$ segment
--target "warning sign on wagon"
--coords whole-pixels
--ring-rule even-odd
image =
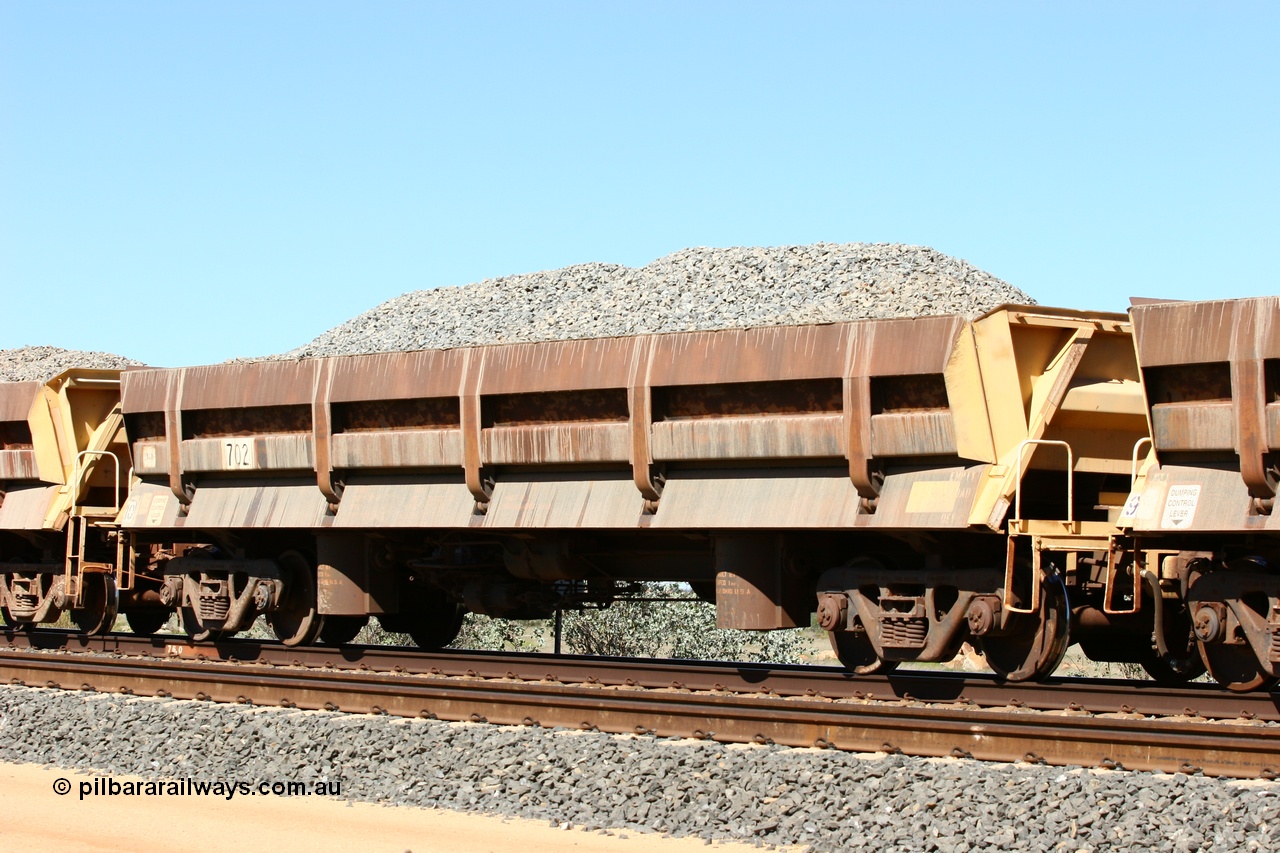
[[[1190,527],[1193,521],[1201,489],[1200,485],[1171,485],[1168,490],[1161,522],[1161,528],[1181,529]]]

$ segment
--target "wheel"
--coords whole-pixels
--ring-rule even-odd
[[[464,606],[447,598],[443,592],[437,591],[425,596],[413,612],[399,614],[394,623],[403,633],[408,633],[418,647],[428,650],[438,650],[451,644],[459,635],[466,611]]]
[[[344,616],[326,615],[323,621],[323,625],[319,633],[319,640],[326,645],[344,645],[350,643],[368,623],[368,616]]]
[[[1249,644],[1245,643],[1204,642],[1197,640],[1196,645],[1202,662],[1215,682],[1233,692],[1247,692],[1270,687],[1277,680],[1263,669]],[[1202,577],[1211,573],[1214,567],[1205,560],[1193,563],[1188,586],[1194,601],[1196,588]],[[1252,567],[1250,559],[1233,562],[1234,567],[1244,563],[1246,567]]]
[[[150,636],[161,630],[168,621],[171,614],[169,610],[152,608],[148,609],[129,611],[125,613],[126,620],[132,632],[139,635]]]
[[[714,581],[690,581],[689,585],[694,594],[702,601],[711,604],[716,604],[716,590]]]
[[[280,556],[277,561],[281,567],[284,586],[283,596],[276,609],[267,612],[267,620],[276,636],[286,647],[313,643],[322,628],[324,619],[317,611],[316,583],[311,562],[297,551],[288,551]]]
[[[427,650],[439,650],[451,644],[458,637],[467,611],[461,604],[446,602],[448,606],[436,609],[434,615],[418,619],[411,623],[407,631],[418,647]]]
[[[1270,687],[1276,679],[1262,669],[1249,644],[1229,644],[1216,642],[1214,643],[1198,643],[1203,662],[1212,678],[1220,685],[1233,692],[1247,692]]]
[[[104,634],[110,631],[114,624],[118,609],[118,597],[114,576],[104,572],[83,573],[80,578],[83,592],[82,599],[84,607],[70,611],[71,619],[80,632],[92,635]]]
[[[1042,585],[1039,612],[1034,614],[1011,614],[1010,631],[996,636],[981,637],[982,650],[988,666],[1002,679],[1010,682],[1039,681],[1049,677],[1060,664],[1068,648],[1068,618],[1065,595],[1061,586],[1054,581]]]
[[[878,657],[873,646],[864,632],[838,631],[828,633],[832,647],[844,668],[860,675],[867,675],[892,672],[898,665],[898,661],[885,660]]]

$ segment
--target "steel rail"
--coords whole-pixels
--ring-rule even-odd
[[[845,699],[907,700],[925,703],[954,702],[992,708],[1015,707],[1046,711],[1137,714],[1156,717],[1181,716],[1220,720],[1241,719],[1280,723],[1280,694],[1260,692],[1239,695],[1207,683],[1167,687],[1148,681],[1061,678],[1042,683],[1004,683],[989,675],[904,669],[885,675],[860,676],[832,667],[744,663],[726,663],[464,651],[427,652],[419,649],[376,646],[338,646],[286,647],[276,642],[238,638],[224,642],[191,644],[184,636],[147,637],[122,632],[94,638],[65,631],[4,632],[9,648],[36,648],[143,656],[176,657],[392,673],[465,676],[653,688],[665,687]]]
[[[1084,712],[1050,713],[1014,708],[981,708],[957,703],[924,705],[903,700],[884,701],[611,686],[467,677],[322,670],[172,658],[151,659],[0,649],[0,679],[32,685],[194,699],[517,725],[534,725],[711,739],[722,742],[756,742],[868,752],[887,751],[922,756],[957,756],[988,760],[1193,772],[1240,778],[1273,777],[1280,771],[1280,727],[1250,721],[1220,722],[1182,718],[1140,718],[1135,715],[1097,715]]]

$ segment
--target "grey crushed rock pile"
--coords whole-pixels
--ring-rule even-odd
[[[71,368],[119,369],[139,363],[125,357],[109,353],[68,350],[50,346],[26,346],[19,348],[0,350],[0,381],[45,381]]]
[[[652,738],[238,706],[5,686],[0,687],[0,759],[155,778],[260,782],[340,782],[344,798],[508,815],[623,833],[656,831],[712,839],[736,839],[822,851],[859,849],[956,852],[981,849],[1054,850],[1272,850],[1280,848],[1280,783],[1236,783],[1195,776],[983,764],[967,760],[924,760],[766,746],[739,747]]]
[[[411,292],[386,302],[291,351],[267,358],[293,358],[652,333],[799,324],[956,313],[972,317],[1005,303],[1035,304],[1028,294],[964,261],[926,247],[891,244],[819,244],[803,246],[684,249],[637,268],[605,263],[586,263],[555,270],[501,277],[464,285]],[[138,363],[111,353],[72,351],[44,345],[0,350],[0,381],[46,380],[70,367],[121,368]]]
[[[651,333],[812,323],[957,313],[973,317],[1004,303],[1035,303],[1025,292],[963,261],[926,247],[895,244],[821,244],[764,248],[690,248],[668,255],[640,268],[591,262],[556,270],[494,278],[467,285],[412,292],[386,302],[277,359]]]

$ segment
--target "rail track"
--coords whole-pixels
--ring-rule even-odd
[[[910,672],[858,677],[833,669],[750,664],[723,664],[536,655],[421,651],[360,646],[288,648],[275,643],[248,640],[192,645],[184,638],[119,634],[90,638],[65,631],[0,634],[0,681],[30,685],[229,702],[517,725],[534,725],[875,752],[1183,772],[1238,778],[1276,777],[1280,767],[1280,696],[1266,693],[1230,694],[1202,684],[1173,689],[1142,682],[1060,679],[1048,684],[1006,684],[983,676]]]

